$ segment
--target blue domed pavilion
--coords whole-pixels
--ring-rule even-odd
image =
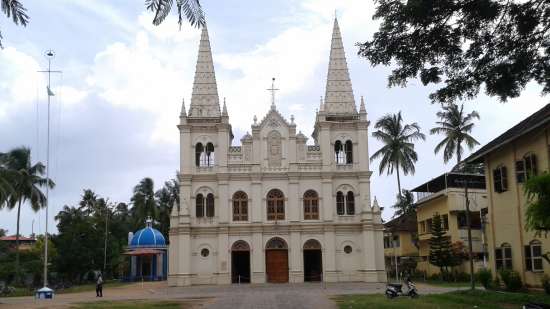
[[[155,281],[166,280],[168,271],[167,250],[166,240],[161,232],[152,227],[152,218],[147,218],[145,228],[139,230],[134,233],[130,232],[128,236],[128,246],[126,254],[131,257],[129,281]]]

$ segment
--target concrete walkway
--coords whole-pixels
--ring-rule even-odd
[[[385,284],[367,283],[325,283],[272,284],[214,285],[183,287],[168,287],[165,282],[153,282],[155,283],[133,284],[125,286],[104,289],[104,298],[95,298],[95,291],[65,294],[58,294],[54,300],[42,301],[37,301],[32,297],[0,298],[0,308],[68,308],[76,303],[91,302],[102,300],[106,301],[127,300],[172,300],[184,302],[193,308],[255,308],[259,309],[268,308],[283,308],[287,309],[300,308],[336,308],[335,303],[329,298],[332,296],[348,294],[364,294],[383,293],[385,289]],[[417,284],[420,294],[441,293],[457,289],[437,287],[421,284]]]

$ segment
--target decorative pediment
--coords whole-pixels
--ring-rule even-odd
[[[262,128],[266,127],[275,129],[283,126],[287,128],[288,128],[294,125],[292,124],[291,124],[281,115],[277,109],[272,108],[262,120],[257,127]]]

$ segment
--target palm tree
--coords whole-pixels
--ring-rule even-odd
[[[205,17],[199,0],[175,0],[177,9],[178,17],[178,22],[181,28],[185,15],[185,18],[192,26],[201,27],[205,25]],[[171,11],[174,3],[174,0],[145,0],[145,5],[147,9],[155,13],[153,24],[158,25],[162,23]]]
[[[414,197],[411,191],[403,189],[402,194],[398,194],[397,196],[397,200],[396,204],[393,205],[393,208],[395,208],[394,217],[398,217],[402,215],[413,213],[415,210],[414,201]]]
[[[155,199],[154,187],[154,183],[152,179],[147,177],[141,180],[138,185],[134,186],[134,193],[131,199],[133,205],[132,212],[134,219],[135,228],[141,226],[147,217],[150,216],[154,219],[158,219],[158,211],[157,202]]]
[[[17,25],[21,25],[25,27],[28,23],[29,17],[26,12],[27,12],[26,8],[23,6],[19,0],[0,0],[0,8],[1,10],[7,18],[11,18],[13,22]],[[0,48],[3,48],[1,40],[3,38],[0,30]]]
[[[465,116],[464,111],[464,107],[461,103],[460,107],[455,104],[442,105],[442,111],[437,113],[437,117],[442,121],[435,122],[438,126],[431,129],[429,134],[444,134],[445,138],[435,147],[434,152],[437,154],[444,146],[444,162],[447,163],[456,153],[457,164],[461,162],[462,155],[464,151],[462,145],[463,141],[468,147],[470,151],[474,146],[479,145],[479,142],[469,134],[472,130],[474,126],[474,118],[480,119],[479,115],[475,110]]]
[[[405,176],[406,175],[415,173],[415,163],[418,159],[418,156],[414,149],[414,141],[419,140],[425,140],[425,135],[420,132],[420,128],[417,123],[407,124],[403,124],[403,120],[400,112],[397,114],[388,114],[382,117],[376,122],[375,127],[376,131],[371,135],[382,142],[384,146],[372,155],[370,159],[372,161],[376,159],[381,158],[379,166],[379,174],[386,170],[387,174],[391,174],[395,171],[397,172],[398,194],[401,194],[401,189],[399,169],[401,168]]]
[[[15,271],[17,280],[19,276],[19,247],[20,225],[20,216],[22,204],[29,200],[31,207],[35,212],[46,206],[46,197],[39,188],[48,185],[52,189],[55,185],[53,181],[43,177],[46,168],[40,161],[32,166],[30,149],[26,147],[18,147],[4,154],[0,157],[0,165],[11,172],[10,178],[11,184],[13,189],[7,198],[6,206],[10,209],[17,207],[16,247],[16,262]]]

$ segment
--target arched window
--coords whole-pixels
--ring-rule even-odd
[[[353,162],[353,144],[351,140],[347,140],[345,144],[345,150],[346,164],[352,164]]]
[[[202,166],[201,160],[204,152],[204,148],[202,144],[203,143],[197,143],[195,147],[195,153],[196,165],[197,167]]]
[[[526,269],[529,271],[538,272],[542,272],[543,270],[542,244],[539,240],[532,240],[530,244],[524,247]]]
[[[267,195],[267,220],[284,220],[285,218],[284,200],[284,196],[282,192],[277,189],[272,189]]]
[[[196,217],[199,218],[204,217],[204,197],[202,194],[198,194],[196,197]]]
[[[209,217],[214,217],[214,195],[211,193],[209,193],[206,198],[206,216]]]
[[[497,247],[495,250],[495,258],[496,268],[497,270],[506,269],[512,269],[512,250],[510,245],[506,243],[502,243],[501,247]]]
[[[214,166],[215,161],[215,157],[214,146],[212,143],[207,143],[206,146],[206,155],[205,159],[206,163],[206,166]]]
[[[350,191],[349,191],[346,196],[346,214],[349,215],[354,215],[355,213],[355,204],[354,193]]]
[[[340,215],[344,215],[345,213],[345,207],[344,194],[340,191],[338,191],[336,197],[337,214]]]
[[[345,164],[346,162],[344,149],[343,145],[341,141],[336,141],[335,144],[334,148],[335,156],[335,160],[336,164]]]
[[[233,196],[232,203],[233,201],[233,221],[247,221],[248,219],[248,199],[247,194],[241,191],[237,191]]]
[[[319,200],[317,192],[313,190],[309,190],[304,193],[303,199],[304,215],[304,219],[307,220],[318,220],[319,218]]]

